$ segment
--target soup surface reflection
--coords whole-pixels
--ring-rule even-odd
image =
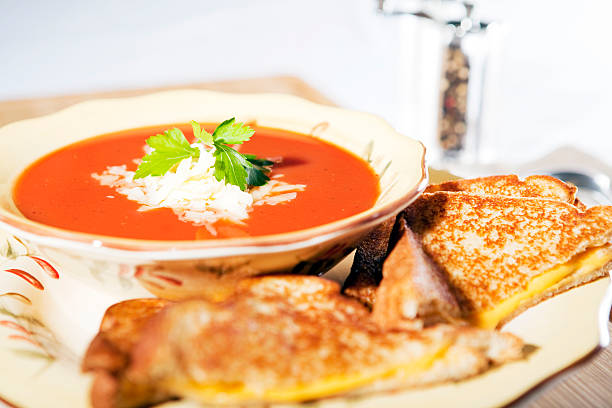
[[[177,125],[165,125],[128,130],[96,137],[67,146],[36,161],[19,177],[14,189],[15,203],[24,216],[40,223],[75,231],[118,237],[154,240],[189,240],[214,238],[206,228],[181,221],[170,208],[161,208],[148,211],[138,211],[140,204],[130,200],[92,177],[93,173],[101,173],[109,166],[126,164],[128,170],[135,170],[137,166],[134,160],[143,156],[143,147],[147,138]],[[217,238],[266,235],[294,231],[320,225],[348,217],[372,207],[379,193],[378,179],[369,165],[349,152],[316,138],[282,130],[254,127],[256,131],[252,139],[241,146],[239,151],[267,158],[282,158],[281,162],[274,165],[270,177],[280,174],[286,183],[307,185],[292,201],[275,205],[254,206],[244,226],[221,221],[216,224]],[[194,138],[190,125],[178,125],[189,141]],[[205,126],[211,132],[215,125]]]

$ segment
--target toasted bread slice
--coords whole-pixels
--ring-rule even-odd
[[[94,381],[92,387],[92,405],[97,408],[104,408],[128,406],[138,406],[144,403],[153,403],[163,401],[171,397],[165,393],[144,387],[136,390],[118,378],[129,363],[129,355],[134,345],[138,340],[144,326],[149,319],[171,302],[161,299],[152,298],[130,300],[118,303],[110,307],[106,312],[101,323],[99,332],[92,341],[82,361],[82,371],[94,373]],[[121,400],[114,398],[121,393]]]
[[[360,244],[356,250],[350,273],[344,283],[343,288],[343,293],[358,300],[367,306],[371,308],[375,302],[376,289],[382,278],[382,267],[388,252],[389,241],[391,233],[395,223],[395,217],[387,220],[372,231],[366,237]]]
[[[418,333],[403,334],[381,332],[369,318],[369,311],[357,302],[340,295],[338,286],[333,282],[313,277],[290,276],[286,277],[268,277],[244,282],[235,297],[222,303],[212,303],[200,300],[184,302],[167,309],[153,320],[141,336],[141,341],[132,353],[132,363],[125,376],[135,384],[152,383],[176,395],[186,396],[210,404],[242,404],[260,402],[286,402],[306,400],[346,391],[403,368],[420,368],[429,364],[446,346],[446,339],[430,338]]]
[[[126,358],[137,339],[137,337],[146,321],[170,302],[163,299],[151,298],[131,300],[118,303],[110,307],[106,312],[101,323],[99,332],[92,342],[82,362],[82,371],[89,371],[101,369],[115,372],[124,367],[126,363]]]
[[[457,295],[463,310],[478,324],[484,327],[494,327],[531,299],[542,296],[554,285],[583,267],[589,266],[594,279],[601,275],[601,271],[612,258],[609,242],[612,236],[612,206],[600,206],[581,211],[572,204],[556,200],[470,194],[462,192],[438,192],[425,194],[406,210],[403,215],[411,229],[419,236],[426,253],[440,266]],[[597,250],[597,265],[593,266],[593,255]]]
[[[527,197],[544,198],[563,201],[570,203],[574,203],[576,196],[576,187],[551,176],[541,175],[530,176],[521,181],[517,175],[501,175],[469,179],[460,179],[429,186],[426,188],[425,193],[433,193],[439,191],[444,191],[465,192],[473,194],[486,195],[501,195],[513,197]]]
[[[576,197],[576,187],[553,177],[544,175],[529,176],[522,180],[516,175],[501,175],[469,179],[458,179],[428,186],[424,193],[433,193],[439,191],[446,191],[463,192],[480,195],[496,195],[514,197],[525,197],[540,198],[563,201],[574,205],[579,209],[584,210],[585,206]],[[379,227],[370,234],[357,249],[354,262],[351,271],[344,284],[343,291],[346,295],[353,297],[370,307],[374,305],[376,298],[376,289],[382,278],[382,269],[385,258],[395,244],[390,238],[391,227],[388,223]]]
[[[424,193],[432,193],[438,191],[460,191],[474,194],[489,195],[501,195],[515,197],[525,197],[544,198],[563,201],[572,204],[583,211],[586,207],[576,196],[577,190],[576,186],[553,177],[545,175],[540,175],[528,176],[522,182],[517,175],[500,175],[469,179],[459,179],[428,186]]]
[[[427,328],[425,332],[435,333],[439,336],[448,337],[454,340],[444,354],[434,360],[428,369],[414,373],[408,377],[396,377],[388,378],[351,392],[351,395],[360,395],[370,393],[374,391],[394,391],[408,387],[421,387],[439,383],[456,382],[476,375],[485,371],[493,365],[499,365],[519,358],[526,354],[524,344],[516,337],[502,332],[475,328],[471,326],[458,326],[441,324]]]
[[[511,334],[471,328],[459,328],[446,325],[433,326],[422,331],[399,330],[385,331],[373,321],[367,308],[358,302],[340,294],[338,285],[332,281],[310,276],[270,276],[245,280],[239,284],[235,295],[224,301],[215,303],[203,300],[189,300],[170,305],[151,318],[143,327],[130,353],[128,366],[113,375],[118,381],[111,396],[92,389],[92,395],[103,395],[106,401],[94,402],[94,406],[134,406],[146,404],[142,391],[151,392],[151,401],[159,402],[160,396],[189,397],[207,404],[220,405],[302,401],[347,393],[378,381],[387,382],[394,388],[435,383],[451,378],[455,380],[478,374],[494,364],[499,364],[523,357],[523,343]],[[443,369],[435,362],[444,358]],[[138,400],[134,399],[135,390],[140,391]]]
[[[376,292],[376,302],[373,307],[373,319],[384,328],[418,328],[440,322],[456,322],[461,316],[461,310],[445,278],[432,261],[422,250],[420,244],[408,227],[403,216],[397,221],[393,235],[399,238],[391,239],[396,243],[386,260],[383,267],[383,278]]]
[[[563,265],[563,268],[571,268],[574,272],[569,273],[562,279],[556,283],[539,292],[527,297],[522,296],[519,303],[518,299],[511,299],[508,303],[516,307],[513,311],[501,318],[497,326],[500,327],[527,309],[547,299],[574,288],[594,281],[604,277],[609,276],[612,271],[612,245],[608,244],[606,245],[592,248],[576,256],[569,262]],[[488,325],[481,324],[484,328]]]

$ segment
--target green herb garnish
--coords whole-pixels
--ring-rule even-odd
[[[250,154],[241,154],[230,146],[242,143],[249,140],[254,133],[253,129],[241,123],[236,123],[234,117],[219,124],[212,134],[201,128],[200,124],[194,121],[191,122],[194,136],[204,144],[215,148],[213,155],[215,159],[214,170],[214,176],[218,181],[225,180],[226,183],[235,185],[244,191],[248,185],[253,186],[260,186],[266,184],[269,180],[268,174],[273,161],[262,159]],[[134,176],[135,179],[150,176],[162,176],[187,157],[199,158],[200,150],[191,146],[179,128],[173,128],[148,138],[145,142],[155,150],[143,158]]]
[[[258,158],[254,155],[248,154],[243,155],[246,159],[252,166],[247,168],[247,184],[255,186],[265,185],[269,181],[269,177],[266,175],[269,171],[269,166],[273,166],[274,162],[269,160]]]

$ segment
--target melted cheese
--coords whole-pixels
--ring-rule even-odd
[[[445,343],[435,350],[422,356],[411,363],[374,371],[350,373],[330,376],[310,383],[299,384],[289,387],[264,389],[258,392],[249,388],[241,383],[229,383],[229,382],[209,384],[170,382],[166,384],[170,390],[177,391],[192,398],[203,402],[217,404],[227,404],[252,401],[287,402],[297,402],[331,396],[369,384],[377,380],[391,377],[396,378],[407,378],[412,375],[425,371],[439,358],[443,358],[451,343]]]
[[[536,277],[529,282],[525,290],[514,295],[503,301],[493,308],[476,314],[473,318],[474,325],[484,328],[494,328],[506,317],[512,313],[527,300],[535,297],[547,291],[567,276],[585,274],[597,270],[612,260],[612,245],[608,244],[601,247],[592,248],[576,256],[566,263],[552,268]]]

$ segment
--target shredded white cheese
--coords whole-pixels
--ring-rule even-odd
[[[239,187],[217,180],[214,176],[214,166],[215,160],[212,153],[199,143],[191,144],[200,150],[200,157],[196,159],[188,158],[181,161],[174,171],[168,171],[164,176],[150,176],[133,180],[135,171],[128,171],[126,165],[110,166],[100,174],[92,174],[93,178],[99,181],[101,185],[113,187],[117,193],[124,195],[129,199],[142,205],[138,211],[145,211],[157,208],[171,208],[182,221],[205,227],[216,236],[214,225],[218,220],[225,220],[242,225],[249,216],[249,212],[255,205],[274,205],[295,199],[298,191],[303,191],[306,186],[301,184],[291,184],[278,180],[283,175],[277,175],[264,186],[250,188],[246,191],[241,191]]]

